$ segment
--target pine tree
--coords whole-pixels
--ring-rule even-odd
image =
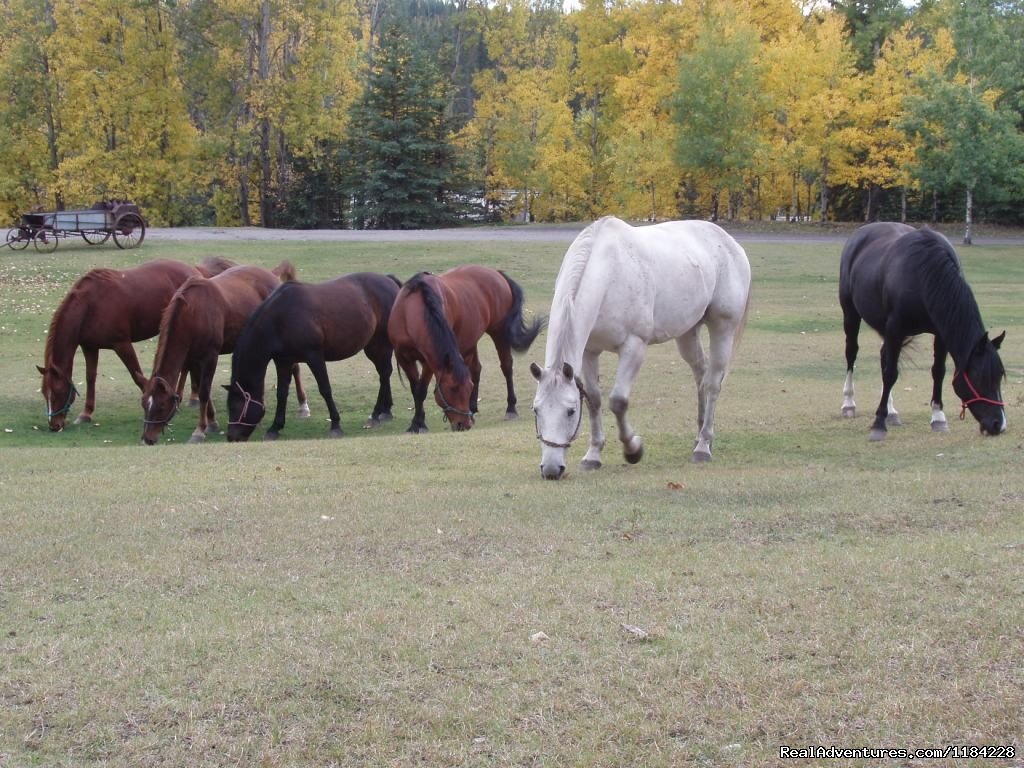
[[[350,124],[351,137],[345,151],[348,168],[346,188],[352,201],[352,223],[357,228],[400,229],[437,226],[451,222],[447,199],[453,173],[454,152],[449,142],[449,130],[445,112],[446,101],[440,79],[433,65],[415,47],[400,25],[392,23],[383,30],[363,95],[353,107]]]

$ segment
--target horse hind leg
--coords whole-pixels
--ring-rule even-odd
[[[875,414],[875,418],[869,433],[869,441],[876,442],[884,440],[887,435],[887,426],[901,423],[893,405],[892,390],[898,377],[898,357],[901,346],[900,339],[888,335],[883,342],[880,355],[883,385],[879,404]]]
[[[700,339],[698,326],[677,339],[677,347],[681,355],[691,368],[697,391],[697,437],[695,441],[692,457],[692,462],[703,462],[710,461],[713,435],[706,431],[708,400],[708,360]]]
[[[847,371],[843,389],[843,401],[841,409],[841,413],[844,418],[852,418],[856,416],[856,404],[854,398],[854,367],[859,349],[858,338],[861,319],[846,301],[842,301],[844,314],[844,328],[846,341],[845,348]]]
[[[390,380],[393,370],[393,350],[389,343],[371,344],[365,348],[364,353],[372,362],[378,375],[378,395],[372,412],[363,428],[370,429],[393,419],[393,399]]]
[[[517,405],[517,398],[514,390],[513,375],[513,362],[510,345],[503,339],[493,338],[499,361],[501,371],[506,381],[507,397],[507,405],[504,420],[513,420],[518,418]]]

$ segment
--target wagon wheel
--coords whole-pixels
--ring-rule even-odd
[[[138,247],[143,242],[145,235],[145,224],[140,215],[129,213],[120,217],[115,224],[113,236],[118,247],[124,249]]]
[[[109,238],[111,233],[109,231],[99,230],[90,230],[88,231],[82,231],[81,234],[82,238],[90,245],[98,245],[106,242]]]
[[[57,247],[58,243],[58,237],[51,229],[40,229],[35,234],[33,239],[35,249],[40,252],[46,253],[54,251]]]
[[[15,250],[25,249],[32,238],[29,231],[21,227],[16,227],[8,230],[6,237],[6,245]]]

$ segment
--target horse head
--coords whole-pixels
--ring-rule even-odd
[[[1001,383],[1005,376],[1005,370],[998,351],[1005,336],[1004,332],[992,340],[985,333],[971,351],[965,366],[957,369],[952,381],[954,390],[962,402],[961,419],[965,418],[966,411],[970,410],[971,414],[978,421],[982,434],[998,435],[1005,431],[1007,424],[1005,405],[1001,396]]]
[[[265,415],[265,407],[262,401],[263,394],[262,387],[257,391],[248,392],[237,379],[232,385],[223,385],[228,394],[227,401],[229,420],[226,435],[228,442],[243,442],[247,440]]]
[[[141,403],[144,412],[142,442],[147,445],[153,445],[157,443],[164,429],[174,417],[180,404],[180,398],[173,386],[162,377],[155,376],[146,382],[142,392]]]
[[[66,418],[77,396],[78,392],[69,376],[65,374],[53,365],[44,368],[36,365],[37,370],[42,376],[41,391],[46,402],[46,415],[50,431],[59,432],[64,429]]]
[[[473,387],[473,381],[464,365],[457,369],[451,365],[445,365],[441,370],[436,372],[437,383],[434,390],[434,400],[444,413],[444,419],[450,424],[452,431],[467,431],[473,426],[475,419],[471,406],[471,399]]]
[[[564,362],[562,366],[542,369],[535,363],[531,363],[530,371],[538,383],[533,406],[537,437],[542,443],[540,472],[545,479],[557,480],[563,476],[566,464],[566,452],[579,433],[582,421],[582,387],[570,364]]]

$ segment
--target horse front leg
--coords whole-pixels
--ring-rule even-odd
[[[95,409],[96,393],[96,382],[98,366],[98,349],[82,347],[82,351],[86,364],[86,394],[85,403],[82,411],[74,421],[75,424],[90,423]]]
[[[274,419],[264,435],[264,441],[272,441],[278,439],[280,431],[285,427],[287,404],[292,376],[297,372],[298,364],[290,365],[275,360],[275,367],[277,379],[276,386],[276,403]]]
[[[477,347],[475,346],[463,356],[471,375],[472,387],[470,398],[470,413],[475,416],[479,410],[478,404],[479,390],[479,385],[482,367],[479,357]]]
[[[632,337],[618,350],[619,360],[614,384],[609,399],[609,407],[617,421],[619,439],[623,446],[624,457],[629,464],[639,463],[643,455],[643,446],[641,438],[634,432],[626,417],[632,385],[644,360],[647,347],[646,343],[637,337]]]
[[[414,402],[414,414],[410,425],[406,431],[413,434],[428,432],[425,416],[424,405],[428,385],[433,373],[424,363],[422,374],[417,359],[396,352],[396,358],[401,369],[405,373]]]
[[[216,411],[211,397],[212,383],[217,361],[216,354],[210,359],[204,360],[192,369],[192,376],[194,381],[198,382],[198,393],[199,401],[197,426],[190,437],[188,443],[195,444],[205,442],[207,434],[218,431],[219,427],[216,422]]]
[[[883,385],[879,404],[876,410],[875,419],[869,432],[869,441],[876,442],[884,440],[887,436],[887,425],[897,425],[901,423],[893,405],[892,391],[898,377],[898,357],[900,349],[900,340],[892,336],[886,336],[883,342],[880,354]]]
[[[320,353],[307,360],[307,365],[313,374],[318,386],[318,390],[328,409],[330,420],[329,437],[336,438],[343,436],[343,431],[340,424],[340,415],[333,397],[332,390],[326,366],[326,361]]]
[[[294,380],[296,393],[299,405],[297,414],[298,418],[303,419],[310,418],[311,413],[306,392],[302,383],[299,363],[295,363],[291,367],[290,371],[292,380]]]
[[[601,393],[599,383],[599,353],[593,353],[585,351],[583,356],[580,376],[577,381],[587,407],[590,424],[590,442],[589,447],[580,465],[582,470],[596,470],[602,466],[601,453],[606,443],[601,414]]]
[[[933,388],[931,403],[931,414],[930,425],[933,432],[949,432],[948,423],[943,411],[942,390],[946,367],[947,348],[937,334],[934,343],[934,360],[932,368]]]

